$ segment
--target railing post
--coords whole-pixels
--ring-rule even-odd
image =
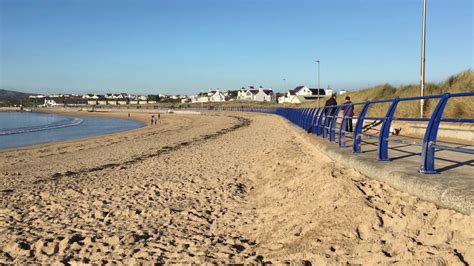
[[[307,108],[307,109],[303,111],[303,115],[304,114],[302,119],[301,122],[301,126],[304,130],[305,124],[305,120],[306,120],[311,109],[309,108]]]
[[[295,109],[295,121],[294,123],[299,126],[299,123],[301,111],[300,109]]]
[[[321,109],[319,108],[315,108],[315,110],[310,121],[309,120],[308,130],[309,132],[314,133],[315,133],[316,129],[315,131],[315,123],[317,123],[317,121],[318,115]]]
[[[320,113],[319,114],[316,127],[316,134],[317,136],[321,136],[323,131],[323,125],[325,113],[327,109],[327,107],[323,107]]]
[[[328,118],[330,115],[332,108],[330,105],[328,108],[327,106],[327,113],[329,114],[324,114],[324,120],[322,124],[322,135],[321,133],[322,138],[326,138],[327,134],[327,125],[329,122]]]
[[[312,125],[313,119],[314,121],[314,116],[317,111],[317,108],[312,108],[305,123],[305,129],[307,132],[311,132]]]
[[[324,138],[328,137],[330,129],[330,122],[332,118],[332,111],[335,106],[328,106],[328,113],[330,114],[325,115],[325,118],[323,128],[323,135],[322,133],[323,138]]]
[[[434,145],[436,144],[438,130],[446,104],[450,97],[450,93],[445,93],[441,98],[432,114],[425,133],[422,146],[421,163],[419,171],[424,174],[433,174],[437,173],[434,162],[435,160],[435,149]]]
[[[302,127],[306,132],[307,128],[306,130],[307,121],[309,118],[313,110],[312,108],[309,108],[308,111],[307,111],[302,123]]]
[[[341,123],[341,126],[339,130],[339,147],[343,148],[346,147],[345,142],[345,138],[346,130],[345,130],[347,123],[347,119],[351,119],[353,118],[348,116],[352,111],[353,109],[353,105],[351,104],[347,104],[349,105],[344,105],[346,106],[343,115],[343,119]]]
[[[398,104],[400,101],[399,97],[395,99],[393,99],[392,103],[387,111],[384,122],[383,121],[379,135],[378,155],[378,159],[381,161],[387,161],[389,160],[388,155],[388,147],[389,141],[388,141],[390,130],[391,123]]]
[[[335,140],[335,132],[337,121],[338,115],[342,107],[342,105],[338,105],[336,109],[331,121],[330,129],[330,133],[329,138],[330,142],[334,142]]]
[[[299,123],[301,119],[302,114],[302,110],[301,109],[297,109],[296,112],[296,123],[299,127],[300,125],[300,123]]]
[[[306,117],[307,113],[309,109],[307,108],[303,108],[305,109],[300,110],[300,118],[298,123],[301,128],[305,127],[304,126],[304,121]]]
[[[371,102],[366,102],[363,107],[357,119],[357,122],[354,130],[353,139],[353,152],[356,153],[361,153],[362,133],[362,129],[367,111]]]

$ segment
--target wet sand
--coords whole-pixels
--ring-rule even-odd
[[[110,135],[81,140],[35,146],[0,152],[0,263],[97,263],[114,262],[131,263],[144,262],[189,263],[218,262],[310,262],[321,264],[361,263],[365,264],[388,263],[427,265],[439,264],[462,265],[474,263],[474,217],[441,208],[394,189],[380,182],[366,178],[355,170],[346,168],[331,160],[300,136],[281,118],[269,115],[212,113],[203,115],[162,114],[162,124]],[[133,117],[149,123],[150,114],[133,114]],[[114,113],[115,118],[128,115]]]

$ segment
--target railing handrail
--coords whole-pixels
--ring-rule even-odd
[[[317,108],[288,108],[234,107],[215,107],[206,109],[271,113],[282,116],[306,130],[324,138],[328,138],[330,142],[335,142],[338,134],[340,147],[345,147],[345,139],[347,132],[345,128],[349,120],[356,119],[357,121],[352,134],[353,144],[352,149],[354,153],[361,153],[362,137],[367,135],[363,132],[365,119],[380,126],[379,135],[369,137],[378,139],[378,159],[382,161],[389,160],[388,152],[390,137],[390,128],[392,121],[405,121],[428,122],[425,132],[422,144],[416,144],[422,146],[421,159],[419,171],[425,174],[437,173],[434,166],[435,155],[436,149],[440,149],[471,154],[474,154],[474,150],[465,148],[454,147],[436,144],[438,131],[440,123],[444,122],[453,123],[474,123],[474,119],[470,118],[442,118],[447,102],[452,98],[461,97],[469,97],[474,96],[474,92],[462,92],[458,93],[447,93],[436,95],[409,97],[377,100],[371,101],[342,104]],[[420,100],[424,99],[440,99],[430,117],[431,118],[399,117],[394,117],[399,102]],[[382,117],[378,116],[374,117],[366,116],[371,104],[390,103],[386,115]],[[363,105],[358,116],[349,116],[356,105]],[[340,126],[336,132],[338,119],[341,119]],[[393,139],[394,142],[407,142]],[[339,115],[342,109],[343,115]]]

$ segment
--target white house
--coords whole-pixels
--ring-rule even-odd
[[[144,95],[141,95],[136,98],[140,101],[147,101],[148,99],[148,97]]]
[[[257,89],[255,87],[251,86],[248,89],[244,87],[238,91],[237,96],[237,100],[242,101],[259,101],[263,102],[264,101],[269,101],[269,103],[272,99],[273,91],[271,88],[265,89],[261,86]]]
[[[244,87],[241,88],[241,90],[239,90],[237,96],[237,100],[242,101],[252,101],[254,98],[254,94],[257,94],[258,92],[259,91],[252,86],[251,85],[248,89]]]
[[[257,101],[264,102],[264,101],[271,102],[272,100],[273,91],[271,88],[267,89],[265,89],[262,87],[260,87],[256,93],[253,93],[253,101]]]
[[[328,97],[331,96],[332,96],[333,92],[333,90],[328,87],[328,89],[325,89],[325,93]]]
[[[209,96],[209,101],[212,102],[223,102],[225,101],[225,97],[223,93],[218,90],[215,90],[213,94]]]
[[[95,94],[85,94],[87,95],[83,95],[82,98],[85,99],[95,99],[95,100],[99,99],[99,96]]]
[[[198,94],[196,100],[196,102],[204,103],[205,102],[209,102],[209,97],[208,93],[204,93],[202,92]]]
[[[124,93],[107,93],[105,96],[106,99],[115,99],[119,100],[120,99],[124,99],[126,98],[126,94]]]
[[[340,90],[339,95],[342,95],[347,93],[347,91],[345,90]]]
[[[38,98],[39,99],[47,97],[44,95],[29,95],[29,98],[33,99],[34,98]]]
[[[189,97],[189,98],[192,104],[193,103],[198,102],[198,95],[192,95],[190,96]]]
[[[324,89],[317,89],[309,88],[306,86],[299,86],[292,90],[289,90],[285,96],[278,99],[279,104],[280,103],[299,103],[316,100],[319,98],[317,97],[321,98],[325,97],[326,93]]]
[[[87,105],[87,100],[83,99],[81,98],[83,97],[60,97],[54,98],[50,97],[48,98],[44,98],[44,106],[49,107],[68,106],[83,106]]]
[[[49,107],[64,106],[64,103],[57,103],[54,99],[48,98],[50,99],[46,98],[44,100],[44,106]]]

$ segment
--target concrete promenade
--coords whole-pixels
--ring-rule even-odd
[[[354,168],[369,177],[386,183],[398,189],[432,202],[441,207],[452,209],[468,215],[474,214],[474,155],[443,150],[436,152],[435,165],[440,174],[425,175],[418,172],[421,158],[421,146],[391,143],[389,150],[390,161],[377,161],[377,139],[364,139],[362,147],[362,153],[356,154],[352,153],[352,142],[350,138],[346,138],[347,148],[339,148],[337,143],[331,143],[326,139],[308,133],[282,117],[286,125],[295,129],[301,136],[315,145],[333,159],[343,165]],[[447,143],[437,142],[443,144],[473,149],[473,145]]]

